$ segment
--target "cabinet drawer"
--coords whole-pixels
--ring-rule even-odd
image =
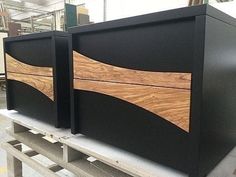
[[[133,104],[153,113],[172,123],[187,132],[189,132],[190,100],[191,73],[159,72],[143,71],[123,68],[114,66],[97,61],[73,51],[74,90],[75,89],[96,92],[118,98]]]
[[[43,67],[31,65],[20,61],[17,59],[12,57],[10,54],[6,53],[5,55],[6,59],[6,66],[7,72],[19,73],[23,74],[27,74],[39,76],[46,76],[53,77],[53,68],[51,67]]]
[[[7,79],[18,81],[26,84],[32,87],[42,93],[49,98],[54,101],[53,78],[53,71],[52,73],[53,68],[51,67],[42,67],[30,65],[22,62],[14,58],[6,52],[5,56],[6,60],[6,65]]]
[[[120,67],[104,63],[104,62],[94,60],[94,59],[87,57],[73,50],[73,66],[74,66],[73,70],[74,78],[82,79],[106,81],[110,82],[119,83],[133,84],[142,85],[162,87],[178,88],[183,89],[190,89],[191,85],[191,73],[164,72],[146,71],[132,69],[128,69],[123,67]]]
[[[18,61],[22,63],[27,64],[34,66],[45,67],[53,67],[54,65],[52,49],[53,49],[52,34],[51,36],[44,33],[45,34],[27,35],[16,37],[9,37],[8,40],[15,40],[11,42],[10,41],[5,43],[5,53],[6,53]],[[36,39],[35,36],[40,36]]]

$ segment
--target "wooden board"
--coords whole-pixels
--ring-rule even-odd
[[[112,96],[129,102],[145,109],[157,115],[179,127],[189,133],[189,128],[190,94],[190,90],[171,88],[157,87],[153,87],[149,86],[128,84],[96,81],[78,79],[74,79],[74,87],[75,89],[91,91],[100,93]]]
[[[18,164],[22,166],[21,162],[25,163],[26,164],[30,167],[34,169],[43,176],[54,177],[60,177],[52,171],[40,163],[32,159],[22,152],[18,150],[13,146],[9,143],[3,143],[2,145],[3,149],[7,151],[8,159],[8,167],[13,165],[13,169],[7,169],[9,170],[8,173],[10,177],[22,177],[22,167],[20,167],[16,168],[16,164],[13,164],[17,162]],[[20,171],[20,174],[19,172],[14,175],[16,173],[12,174],[11,173],[12,171],[10,170]],[[12,161],[13,159],[13,163]]]
[[[7,72],[7,79],[19,81],[29,85],[36,89],[48,97],[52,100],[54,101],[54,97],[53,82],[53,77],[40,76],[32,75],[21,74],[9,72]]]
[[[154,86],[158,86],[175,88],[190,89],[191,87],[191,73],[186,73],[164,72],[156,72],[142,71],[129,69],[118,67],[103,63],[97,61],[87,57],[80,54],[73,50],[73,56],[74,78],[86,79],[91,80],[96,80],[113,82],[120,83],[134,84]]]
[[[53,69],[50,67],[40,67],[31,65],[21,62],[14,58],[10,55],[6,53],[6,67],[8,72],[13,72],[25,74],[30,74],[44,76],[53,76]]]

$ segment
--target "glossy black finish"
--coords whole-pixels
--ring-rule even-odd
[[[23,114],[28,115],[34,118],[53,124],[57,127],[70,127],[70,113],[69,68],[69,51],[70,35],[66,33],[54,31],[52,32],[37,33],[28,35],[14,37],[4,38],[4,51],[17,59],[22,62],[35,66],[39,66],[43,67],[45,66],[54,68],[53,69],[54,101],[51,100],[44,95],[39,91],[25,84],[10,80],[7,79],[7,108],[11,110],[11,109],[15,109]]]
[[[74,90],[71,82],[72,112],[72,133],[81,133],[132,152],[186,173],[191,177],[205,177],[236,144],[236,108],[236,76],[236,58],[236,20],[208,5],[203,5],[187,8],[183,8],[101,23],[72,28],[68,31],[72,34],[72,49],[96,60],[113,65],[133,69],[149,71],[187,72],[192,73],[190,116],[190,133],[182,132],[179,128],[144,110],[129,103],[116,98],[92,92]],[[71,63],[71,76],[73,76],[73,63]]]

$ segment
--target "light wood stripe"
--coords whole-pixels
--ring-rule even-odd
[[[190,100],[190,90],[182,89],[169,88],[138,85],[126,84],[105,82],[97,81],[74,79],[74,88],[76,89],[96,92],[112,96],[126,101],[136,105],[145,109],[157,115],[179,127],[189,133],[189,122]]]
[[[53,83],[53,79],[52,77],[42,76],[28,75],[16,73],[7,72],[7,79],[19,81],[23,83],[27,84],[33,87],[48,97],[53,101],[54,101]]]
[[[158,86],[176,88],[190,89],[191,85],[191,73],[183,73],[161,72],[157,72],[141,71],[123,68],[114,66],[96,61],[80,54],[73,50],[74,78],[86,79],[91,80],[98,80],[114,82],[119,83],[136,84],[154,86]]]
[[[6,67],[7,71],[12,72],[18,73],[29,74],[45,76],[53,76],[53,69],[50,67],[40,67],[27,64],[21,62],[14,58],[10,55],[6,53]]]

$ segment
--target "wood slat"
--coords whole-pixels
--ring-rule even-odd
[[[6,53],[6,68],[8,72],[12,72],[25,74],[29,74],[45,76],[53,76],[53,69],[50,67],[40,67],[27,64],[21,62],[14,58],[10,55]]]
[[[53,101],[54,101],[53,83],[53,77],[49,77],[41,76],[30,75],[15,73],[7,72],[7,79],[19,81],[23,83],[27,84],[33,87],[48,97]]]
[[[53,165],[49,165],[47,168],[54,172],[57,172],[63,169],[62,167],[56,164],[51,164]]]
[[[74,77],[75,78],[82,79],[107,81],[119,83],[124,83],[154,86],[158,86],[175,88],[190,89],[191,87],[191,73],[184,73],[162,72],[156,72],[142,71],[123,68],[114,66],[96,61],[78,53],[74,50],[73,53]]]
[[[32,150],[27,150],[23,152],[24,154],[30,157],[32,157],[38,155],[38,153],[36,151]]]
[[[22,162],[23,162],[35,170],[43,176],[54,177],[59,177],[59,176],[38,162],[24,154],[24,153],[18,150],[8,143],[2,143],[2,148],[6,150],[7,154],[8,154],[15,158],[14,160],[16,159]],[[18,173],[19,174],[14,174],[8,176],[20,176],[22,175]],[[23,169],[21,167],[17,169],[19,170]],[[13,168],[10,170],[17,170]],[[10,164],[13,162],[9,162]],[[14,167],[16,166],[15,164]],[[10,172],[12,171],[8,171]]]
[[[157,87],[138,85],[118,83],[95,81],[78,79],[74,79],[74,88],[76,89],[96,92],[112,96],[118,98],[136,105],[145,109],[157,115],[179,127],[189,133],[189,125],[190,103],[190,90],[182,89],[171,88]]]
[[[48,142],[44,140],[40,137],[29,132],[19,133],[14,133],[8,129],[7,128],[7,133],[24,144],[28,146],[36,151],[40,154],[46,157],[55,163],[71,172],[75,174],[75,176],[82,177],[131,177],[122,172],[117,170],[113,170],[113,174],[108,173],[110,168],[113,168],[108,166],[106,168],[100,169],[92,163],[82,158],[83,159],[78,159],[68,163],[63,160],[62,155],[63,157],[63,152],[60,143],[53,144]],[[71,135],[70,136],[66,136],[65,133],[64,136],[60,138],[60,140],[65,139],[63,140],[68,140]],[[63,134],[62,132],[68,132],[67,130],[57,129],[56,132],[60,132],[62,136]],[[51,132],[47,132],[47,134],[51,134],[53,132],[49,131]],[[81,143],[78,143],[78,147],[79,145]],[[42,176],[45,177],[45,175]],[[65,136],[67,137],[66,139]]]

